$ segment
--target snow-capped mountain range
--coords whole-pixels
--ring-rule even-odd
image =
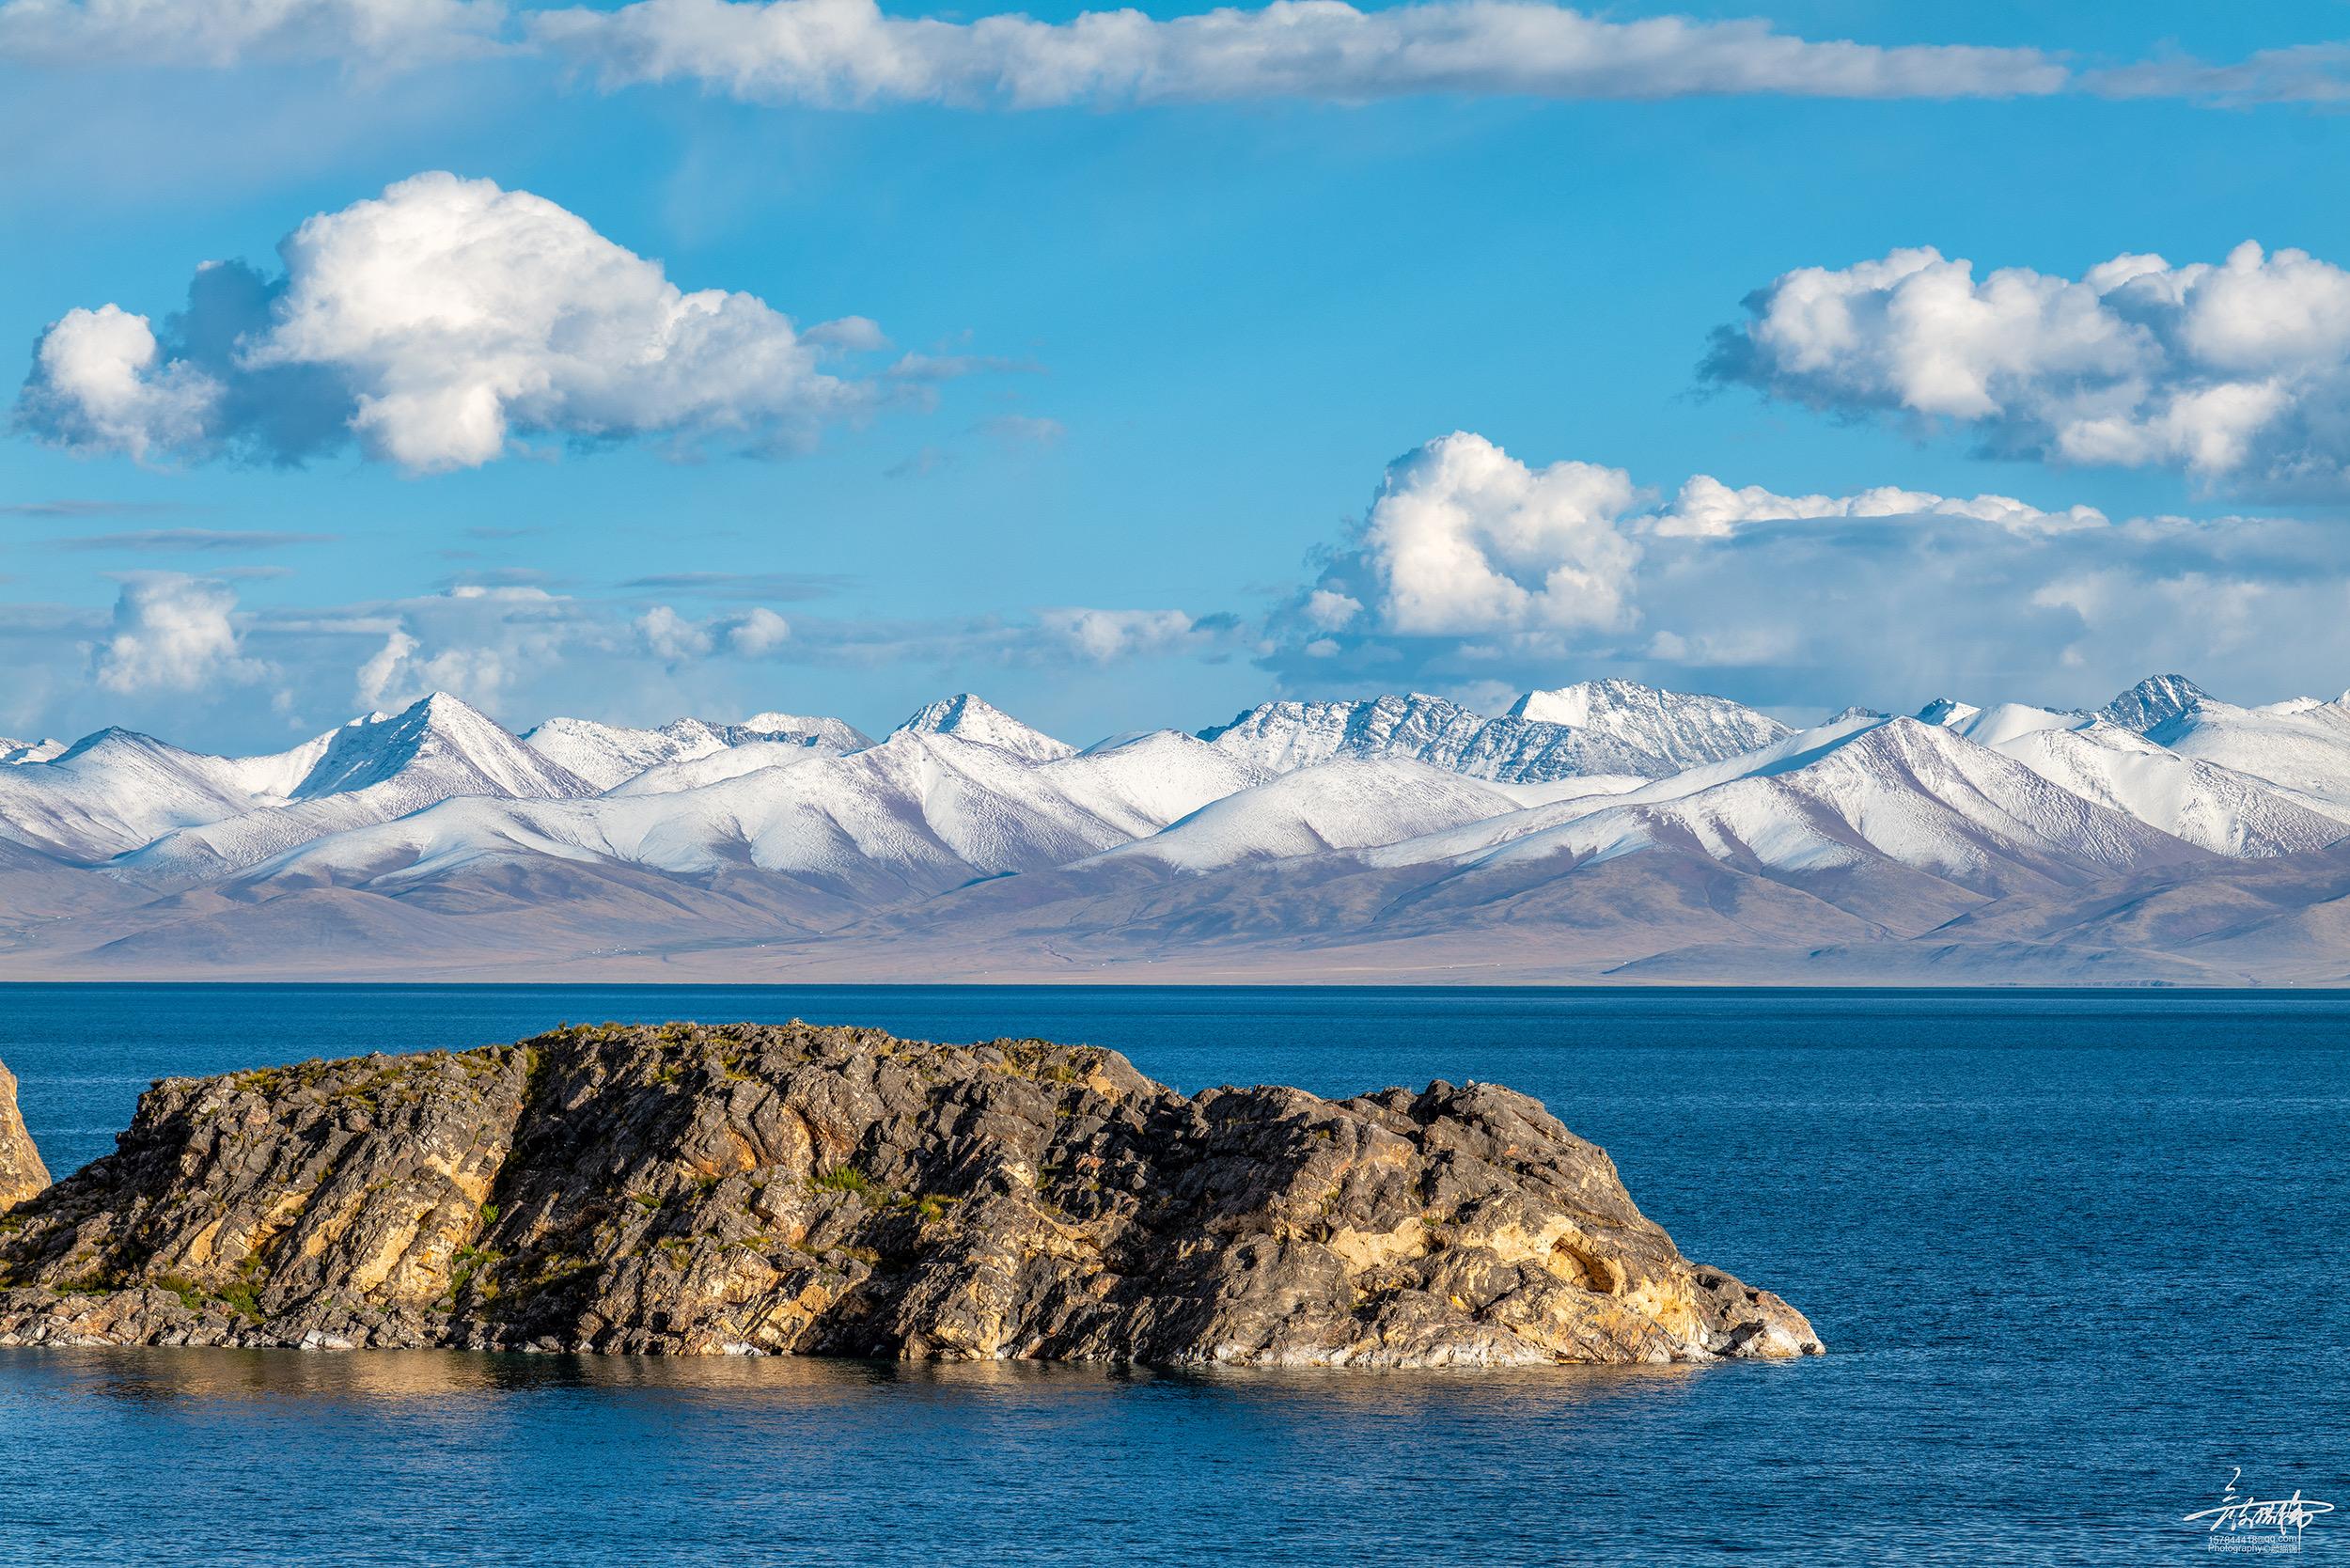
[[[638,729],[559,716],[518,736],[448,695],[357,719],[281,754],[225,759],[117,729],[71,744],[0,742],[0,976],[606,975],[620,978],[1642,980],[2321,981],[2350,973],[2350,698],[2238,707],[2160,675],[2092,713],[1942,699],[1907,717],[1854,708],[1800,731],[1733,701],[1606,680],[1526,694],[1496,717],[1424,694],[1261,705],[1209,729],[1122,735],[1079,749],[964,693],[928,705],[877,742],[838,720],[777,713]]]
[[[1787,727],[1760,713],[1718,698],[1665,692],[1623,681],[1602,681],[1523,695],[1502,717],[1489,719],[1442,698],[1419,694],[1342,702],[1279,702],[1263,704],[1200,734],[1202,739],[1270,769],[1283,772],[1344,757],[1404,757],[1471,776],[1515,783],[1604,774],[1658,777],[1773,743],[1788,734]]]

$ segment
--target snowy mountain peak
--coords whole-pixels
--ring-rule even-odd
[[[613,789],[651,770],[708,759],[733,748],[779,743],[800,746],[821,755],[841,755],[871,745],[870,738],[838,719],[768,712],[735,725],[690,717],[677,719],[654,729],[639,729],[572,717],[552,717],[525,733],[521,740],[531,749],[600,791]]]
[[[1538,782],[1602,774],[1662,777],[1692,766],[1724,760],[1778,741],[1790,731],[1766,716],[1719,698],[1666,692],[1623,681],[1604,681],[1527,695],[1503,718],[1488,719],[1443,698],[1418,693],[1351,701],[1267,703],[1241,713],[1230,724],[1200,731],[1200,738],[1277,772],[1308,766],[1338,757],[1402,758],[1498,782]],[[1529,715],[1551,713],[1578,714],[1579,724]]]
[[[1031,761],[1053,760],[1075,755],[1075,748],[1018,721],[973,694],[964,693],[928,704],[899,725],[891,734],[940,734],[995,747]]]
[[[1606,688],[1629,683],[1606,681],[1577,682],[1555,689],[1530,691],[1521,696],[1508,710],[1505,716],[1577,727],[1591,724],[1594,706],[1608,706]]]
[[[1425,694],[1262,705],[1202,737],[1155,730],[1075,753],[968,695],[930,705],[889,742],[840,754],[821,738],[847,727],[770,712],[740,725],[684,718],[650,729],[552,718],[523,742],[454,698],[364,717],[273,756],[209,756],[125,729],[101,730],[55,760],[0,767],[0,874],[17,933],[102,955],[160,953],[188,966],[440,958],[461,968],[678,944],[732,970],[744,942],[812,942],[852,919],[894,943],[936,930],[998,950],[1159,955],[1168,944],[1240,942],[1368,942],[1347,972],[1393,972],[1394,956],[1448,966],[1515,950],[1546,966],[1575,951],[1608,968],[1730,942],[1798,955],[1826,944],[1948,943],[1974,918],[1997,933],[2090,909],[2133,951],[2171,955],[2217,923],[2301,918],[2296,976],[2340,978],[2342,879],[2350,863],[2350,705],[2305,700],[2238,708],[2170,678],[2138,688],[2127,717],[2171,713],[2145,735],[2111,716],[2002,702],[1930,704],[1917,719],[1855,711],[1798,734],[1725,700],[1602,681],[1528,696],[1495,718]],[[30,902],[55,894],[72,918],[24,925]],[[1983,947],[1974,960],[2005,976],[2011,953]]]
[[[322,754],[290,794],[302,801],[393,783],[437,800],[454,793],[544,799],[571,798],[594,792],[585,781],[525,745],[487,716],[448,693],[433,693],[397,714],[356,719],[327,737]]]
[[[599,790],[607,790],[653,767],[701,758],[725,748],[725,742],[713,728],[697,719],[679,719],[652,730],[559,715],[546,720],[520,737],[527,747]]]
[[[1182,871],[1203,872],[1247,862],[1389,844],[1508,812],[1516,802],[1496,787],[1409,760],[1340,758],[1322,765],[1285,773],[1261,785],[1226,793],[1158,833],[1101,853],[1092,863],[1152,861]]]
[[[725,732],[730,736],[740,733],[757,739],[800,741],[840,754],[854,751],[872,745],[871,738],[841,720],[827,716],[800,715],[769,710],[753,715],[738,724],[725,727]]]
[[[2176,673],[2149,677],[2115,698],[2100,711],[2102,716],[2125,729],[2144,734],[2211,701],[2209,695],[2188,679]]]
[[[2094,714],[2045,709],[2020,703],[2001,703],[1981,708],[1946,700],[1931,705],[1919,715],[1919,722],[1955,733],[1981,745],[1997,747],[2019,735],[2050,729],[2076,729],[2100,722]]]
[[[1791,733],[1787,727],[1742,704],[1711,695],[1668,691],[1621,679],[1604,679],[1523,695],[1506,715],[1522,721],[1555,724],[1608,738],[1631,753],[1645,754],[1672,770],[1718,761],[1774,744]]]
[[[70,764],[89,756],[113,751],[125,751],[149,754],[176,750],[156,738],[118,726],[109,726],[74,741],[53,760],[61,764]]]
[[[237,759],[190,751],[149,734],[117,726],[96,731],[45,758],[25,758],[27,763],[46,761],[64,772],[137,793],[142,787],[130,780],[176,780],[222,798],[238,799],[250,795],[284,797],[324,748],[324,736],[285,754]]]
[[[1269,770],[1281,773],[1340,757],[1401,757],[1454,765],[1490,721],[1442,698],[1418,693],[1350,700],[1267,702],[1239,713],[1229,723],[1198,731],[1199,739]]]

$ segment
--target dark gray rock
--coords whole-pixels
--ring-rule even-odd
[[[564,1351],[1417,1366],[1787,1357],[1821,1349],[1807,1321],[1776,1296],[1689,1262],[1632,1203],[1608,1159],[1525,1096],[1493,1086],[1434,1084],[1331,1103],[1290,1088],[1216,1089],[1185,1098],[1144,1077],[1115,1052],[1020,1040],[955,1047],[798,1025],[578,1028],[466,1053],[354,1059],[157,1085],[111,1154],[17,1209],[0,1241],[0,1342],[469,1347]]]

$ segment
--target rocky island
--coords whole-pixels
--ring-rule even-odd
[[[1805,1318],[1776,1295],[1689,1261],[1633,1204],[1608,1157],[1525,1096],[1486,1083],[1392,1090],[1336,1103],[1287,1087],[1171,1091],[1111,1051],[1013,1040],[961,1047],[799,1024],[567,1027],[512,1045],[300,1065],[154,1085],[115,1152],[50,1186],[0,1072],[0,1343],[374,1347],[1411,1367],[1788,1358],[1823,1349]]]

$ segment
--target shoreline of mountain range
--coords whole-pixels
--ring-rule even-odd
[[[928,705],[878,741],[836,719],[776,713],[638,729],[557,717],[518,735],[446,694],[356,719],[282,754],[224,759],[114,728],[68,745],[0,741],[0,979],[1229,981],[1847,984],[2336,984],[2350,977],[2350,698],[2234,706],[2173,675],[2149,678],[2094,713],[1941,699],[1906,717],[1852,708],[1802,730],[1728,699],[1605,680],[1526,694],[1496,718],[1428,695],[1261,705],[1207,730],[1123,733],[1080,749],[964,694]]]

